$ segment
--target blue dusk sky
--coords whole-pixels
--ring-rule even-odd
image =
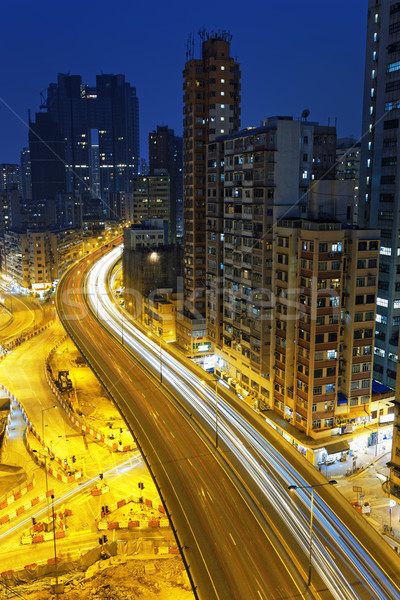
[[[45,92],[50,82],[56,82],[57,73],[81,74],[85,84],[94,85],[96,73],[122,73],[135,88],[139,99],[141,157],[148,157],[148,133],[160,125],[167,125],[182,136],[182,73],[186,59],[186,44],[189,34],[194,34],[196,59],[200,57],[199,29],[209,31],[228,30],[232,36],[231,55],[240,63],[242,74],[241,109],[241,127],[258,126],[265,117],[279,114],[299,117],[305,107],[310,110],[309,120],[333,124],[337,118],[338,137],[361,136],[361,120],[367,11],[367,0],[286,0],[281,2],[266,0],[220,2],[207,0],[197,3],[180,0],[159,1],[49,0],[1,0],[1,16],[0,163],[19,162],[21,147],[28,145],[27,116],[30,108],[33,116],[39,109],[41,92]]]

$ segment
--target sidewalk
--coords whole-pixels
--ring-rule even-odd
[[[321,474],[329,480],[333,479],[337,481],[336,487],[349,502],[358,500],[360,504],[368,501],[371,506],[371,513],[362,515],[386,541],[395,549],[400,549],[400,503],[394,503],[384,492],[384,483],[390,475],[390,470],[387,465],[391,455],[391,440],[385,440],[385,444],[380,444],[377,456],[375,446],[368,447],[364,453],[359,452],[356,459],[357,472],[348,476],[347,471],[353,467],[353,456],[348,456],[345,462],[337,461],[331,465],[322,467]]]

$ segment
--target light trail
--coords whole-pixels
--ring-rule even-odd
[[[162,368],[163,379],[174,389],[174,393],[185,402],[196,415],[196,422],[205,423],[213,430],[215,426],[215,392],[204,384],[199,378],[150,338],[129,322],[123,310],[115,305],[108,290],[109,273],[123,250],[119,247],[100,259],[89,271],[86,281],[87,296],[93,312],[108,330],[156,373]],[[220,396],[218,396],[218,434],[259,490],[262,498],[270,503],[306,555],[309,549],[309,515],[289,500],[288,485],[307,486],[307,482],[273,446]],[[315,491],[314,502],[313,566],[333,596],[339,600],[356,600],[368,597],[378,600],[399,600],[400,591],[352,533]],[[300,503],[307,512],[310,508],[311,496],[310,490],[297,490]],[[351,582],[345,579],[340,565],[332,560],[332,556],[351,570],[355,580]],[[354,588],[355,581],[358,585],[358,593]]]

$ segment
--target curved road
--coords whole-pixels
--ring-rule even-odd
[[[113,397],[140,446],[164,500],[195,584],[197,597],[201,599],[241,600],[287,598],[296,599],[312,597],[300,576],[259,511],[205,436],[201,435],[186,412],[172,407],[163,390],[140,369],[132,355],[123,348],[116,339],[102,328],[84,302],[85,263],[81,263],[66,273],[57,286],[56,305],[65,328]]]
[[[6,325],[0,329],[0,345],[4,345],[15,339],[25,331],[28,329],[33,327],[35,323],[40,323],[42,316],[42,311],[36,300],[29,297],[6,294],[5,296],[7,308],[11,309],[12,317]]]
[[[291,501],[287,489],[288,483],[317,485],[325,481],[309,464],[280,437],[258,423],[254,428],[255,415],[249,410],[247,416],[250,421],[241,418],[224,402],[220,402],[219,428],[222,450],[215,456],[243,503],[239,516],[227,500],[226,487],[219,488],[220,478],[208,470],[211,465],[207,465],[205,480],[200,469],[193,481],[193,469],[200,467],[193,445],[194,436],[188,427],[194,427],[194,420],[186,417],[186,430],[177,420],[177,409],[175,405],[172,425],[165,412],[171,413],[171,406],[163,399],[164,412],[157,411],[153,402],[145,410],[136,426],[129,413],[133,407],[132,400],[123,399],[117,403],[145,449],[157,462],[150,462],[154,474],[154,464],[171,482],[166,491],[161,487],[168,508],[181,501],[185,519],[181,521],[184,527],[178,533],[181,542],[190,547],[184,552],[195,574],[206,564],[217,594],[224,590],[223,582],[211,575],[218,556],[208,551],[213,536],[217,536],[217,554],[223,550],[229,564],[218,565],[218,575],[225,573],[235,586],[226,597],[251,598],[266,597],[275,598],[294,597],[282,581],[271,582],[270,572],[265,573],[265,565],[271,562],[271,547],[265,554],[253,534],[249,536],[251,519],[257,519],[260,527],[271,538],[273,528],[285,544],[286,554],[275,538],[274,545],[291,572],[296,572],[287,554],[292,556],[304,575],[309,537],[309,491],[298,490]],[[380,547],[379,561],[374,556],[379,536],[367,528],[359,515],[342,500],[339,493],[329,487],[315,491],[315,519],[313,591],[318,590],[318,596],[325,598],[399,598],[398,561],[384,544]],[[198,412],[196,419],[204,429],[215,426],[215,398],[189,372],[185,373],[166,355],[163,376],[189,400],[185,411],[191,410],[190,401]],[[67,329],[81,336],[80,343],[87,341],[89,331],[79,333],[75,323],[91,316],[82,302],[84,295],[83,268],[79,266],[68,282],[64,279],[59,292],[63,297],[63,302],[58,301]],[[157,345],[149,352],[149,339],[143,336],[139,344],[133,340],[133,329],[123,318],[121,326],[113,306],[106,313],[100,291],[93,305],[107,327],[114,328],[114,336],[136,346],[137,355],[145,357],[156,371],[159,364]],[[184,439],[181,459],[164,464],[152,438],[148,438],[152,426],[166,435],[174,449]],[[175,487],[176,470],[182,468],[181,460],[190,461],[192,467],[175,498],[169,498],[171,487]],[[116,368],[121,363],[120,375],[123,381],[135,382],[128,364],[120,356]],[[192,526],[194,541],[198,542],[198,555],[193,561],[192,548],[186,541],[188,524]],[[103,361],[95,365],[93,353],[88,359],[95,371],[106,373],[110,383],[109,365]],[[220,460],[222,456],[228,459],[244,485],[239,485],[230,471]],[[172,515],[175,525],[183,515],[173,507]],[[216,511],[212,517],[213,528],[205,518],[212,509]],[[245,488],[250,489],[256,504],[246,497]],[[232,525],[236,517],[245,524],[244,528]],[[197,504],[203,507],[203,513],[196,514]],[[75,282],[80,290],[67,287]],[[73,303],[69,302],[68,294],[74,295]],[[91,288],[102,285],[94,280]],[[347,521],[351,524],[352,532],[345,526]],[[334,512],[328,507],[326,501],[334,506]],[[187,455],[189,448],[196,460]],[[222,496],[225,502],[222,506],[218,505]],[[182,408],[179,414],[185,418],[185,412]],[[204,523],[201,529],[197,530],[198,523]],[[185,506],[188,499],[190,514]],[[201,537],[202,529],[208,538]],[[201,435],[203,445],[208,445]],[[193,490],[200,482],[201,488]],[[256,430],[263,429],[263,436]],[[198,396],[204,396],[201,403]]]

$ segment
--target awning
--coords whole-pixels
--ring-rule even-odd
[[[372,392],[381,394],[393,391],[392,388],[390,388],[380,383],[375,380],[372,380]]]
[[[329,456],[340,452],[348,451],[350,449],[349,446],[348,442],[346,440],[342,440],[337,442],[336,442],[325,447],[326,450]]]

